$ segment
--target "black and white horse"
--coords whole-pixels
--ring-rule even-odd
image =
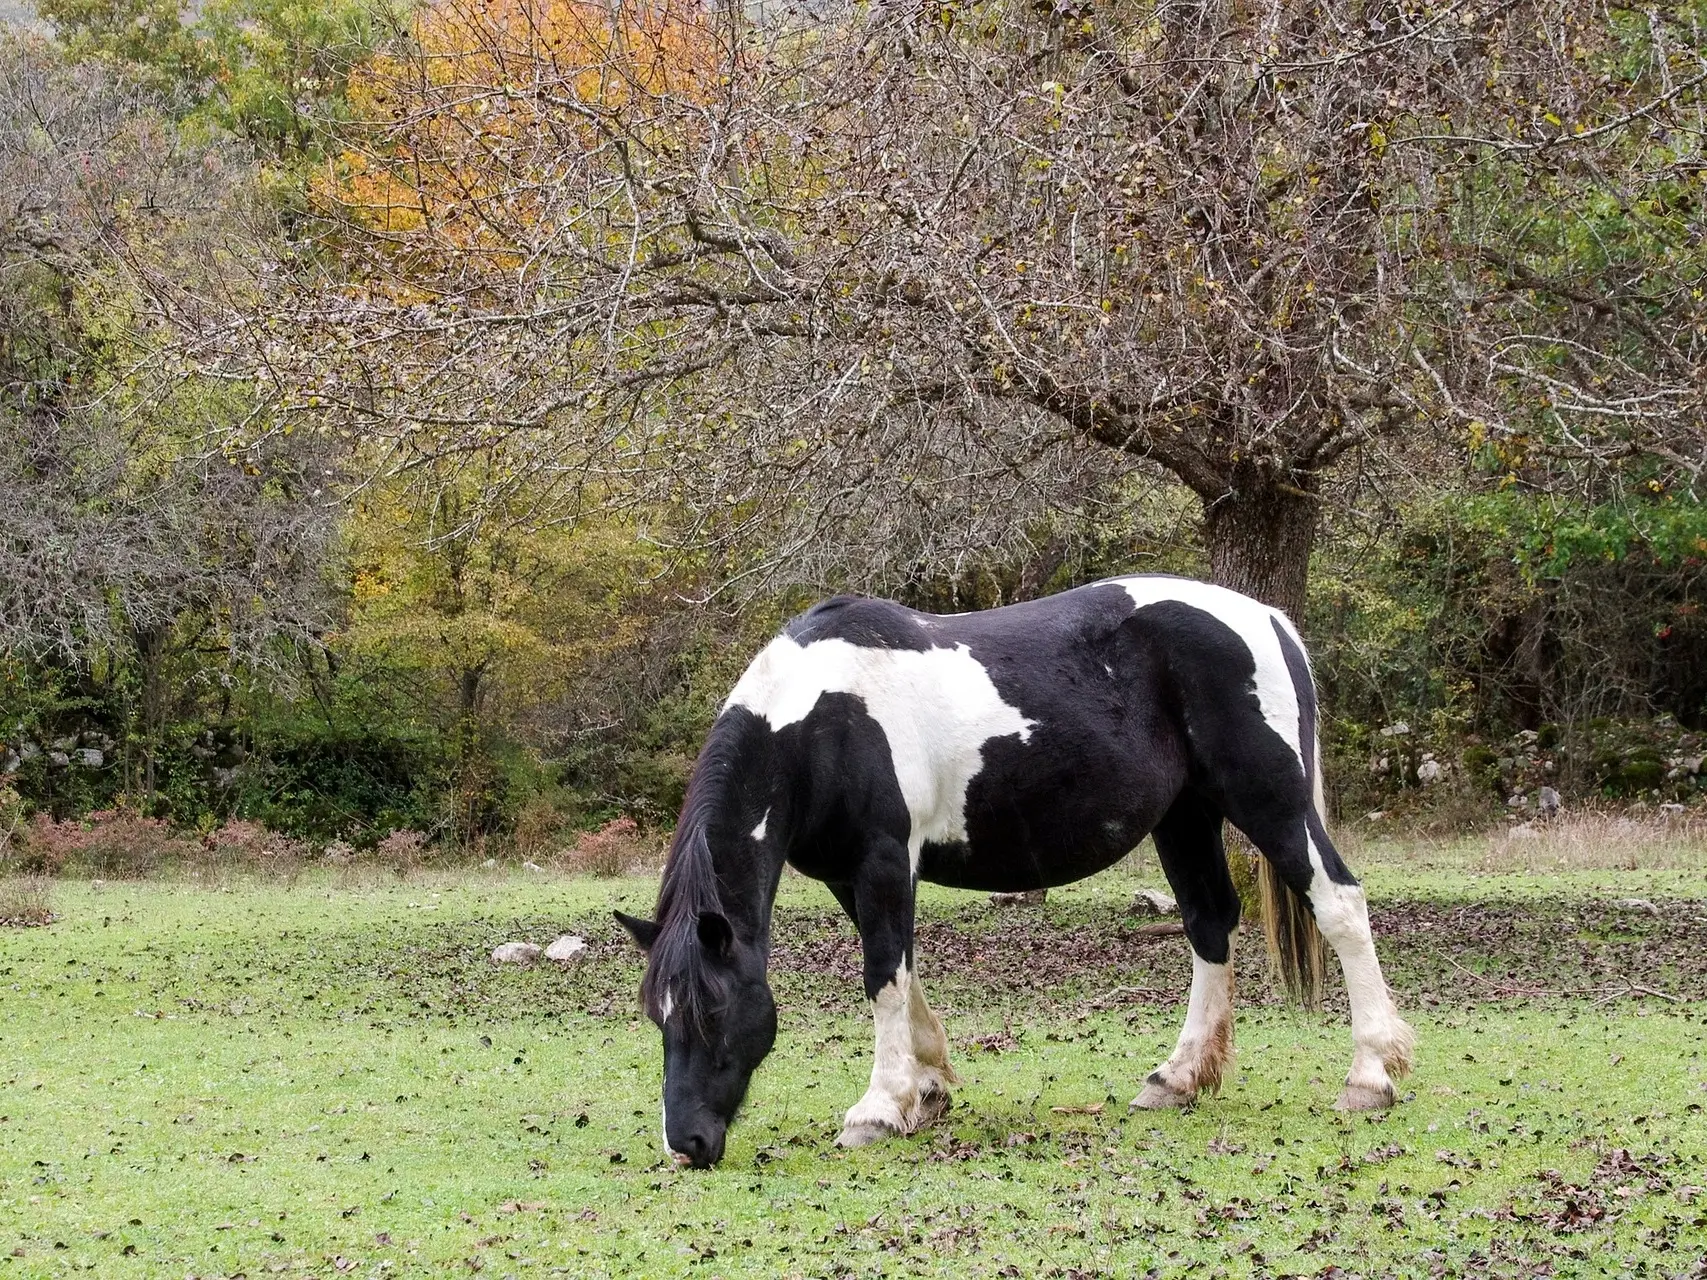
[[[727,700],[697,763],[663,876],[654,923],[617,914],[648,955],[642,1001],[664,1036],[664,1143],[681,1165],[714,1165],[752,1074],[773,1045],[777,1013],[766,979],[773,902],[784,861],[825,882],[858,928],[877,1031],[869,1090],[847,1113],[839,1142],[849,1146],[919,1129],[941,1114],[953,1076],[942,1026],[919,982],[912,938],[917,880],[969,889],[1011,891],[1066,884],[1114,864],[1150,833],[1180,907],[1195,966],[1185,1022],[1174,1053],[1149,1076],[1133,1106],[1177,1107],[1218,1086],[1232,1059],[1232,941],[1240,910],[1221,838],[1224,818],[1244,832],[1265,857],[1269,935],[1293,989],[1314,981],[1309,962],[1324,934],[1340,958],[1350,999],[1354,1057],[1338,1105],[1349,1110],[1387,1107],[1410,1060],[1413,1033],[1396,1011],[1374,952],[1364,894],[1323,829],[1315,689],[1301,641],[1285,615],[1237,593],[1184,579],[1146,575],[1103,581],[1041,600],[968,615],[934,616],[872,599],[833,598],[797,618],[753,660]]]

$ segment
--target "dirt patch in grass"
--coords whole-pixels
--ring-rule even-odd
[[[396,1023],[531,1021],[586,1016],[635,1019],[642,957],[607,915],[579,912],[433,920],[408,915],[362,931],[286,930],[237,951],[214,947],[166,956],[139,975],[148,1007],[248,1014],[308,1002],[324,1013]],[[1401,1008],[1450,1010],[1478,1004],[1573,1004],[1640,999],[1666,1004],[1707,1000],[1707,902],[1669,899],[1627,908],[1605,902],[1520,900],[1476,903],[1386,902],[1371,912],[1379,950]],[[1146,935],[1147,920],[1109,906],[1053,902],[1042,912],[995,911],[977,902],[921,918],[915,935],[918,964],[934,1003],[947,1010],[976,1010],[982,1016],[1075,1014],[1111,1004],[1172,1008],[1184,1002],[1190,983],[1189,951],[1183,937]],[[771,976],[781,1005],[864,1016],[861,951],[852,926],[838,913],[785,906],[776,913]],[[562,932],[581,933],[590,943],[587,961],[567,969],[494,967],[487,958],[496,944],[514,939],[548,942]],[[1239,1002],[1244,1007],[1285,1003],[1265,975],[1260,939],[1248,933],[1241,946]],[[1331,1012],[1345,1012],[1336,972],[1326,999]]]
[[[1391,902],[1372,908],[1372,925],[1389,979],[1402,1005],[1429,1007],[1508,999],[1547,1000],[1605,999],[1623,993],[1681,1000],[1707,999],[1707,901],[1665,900],[1630,906],[1591,901],[1485,903]],[[1146,935],[1145,922],[1093,908],[1052,906],[1042,915],[968,909],[951,919],[921,920],[915,933],[919,965],[934,994],[948,999],[1008,994],[1035,1001],[1082,1000],[1119,989],[1125,994],[1183,1001],[1189,981],[1189,954],[1183,938]],[[858,941],[839,916],[779,916],[772,970],[833,979],[857,986],[862,972]],[[1259,938],[1246,935],[1240,985],[1240,1002],[1279,1003],[1282,995],[1264,979]],[[1329,1007],[1343,1004],[1343,992],[1330,988]]]

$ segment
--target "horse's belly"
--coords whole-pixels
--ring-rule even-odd
[[[1100,815],[1091,820],[1063,821],[1051,827],[1014,819],[1011,812],[1003,823],[983,823],[971,818],[967,841],[926,842],[920,852],[919,875],[923,880],[950,887],[975,890],[1011,892],[1069,884],[1108,868],[1132,851],[1147,833],[1152,823],[1135,811]]]

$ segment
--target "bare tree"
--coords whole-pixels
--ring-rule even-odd
[[[748,548],[733,572],[869,581],[900,561],[952,568],[961,558],[1024,544],[1041,523],[1107,503],[1136,467],[1172,475],[1199,497],[1214,577],[1298,613],[1324,498],[1376,448],[1431,461],[1490,448],[1517,478],[1545,479],[1540,460],[1602,464],[1639,455],[1691,486],[1703,464],[1698,186],[1707,55],[1686,16],[1569,4],[1222,3],[882,6],[745,27],[718,9],[445,0],[354,87],[370,118],[316,194],[312,248],[226,356],[259,373],[283,413],[379,442],[398,470],[495,451],[560,504],[632,500],[695,513],[672,537]]]
[[[112,653],[137,663],[145,788],[152,792],[153,749],[167,712],[166,666],[177,648],[218,646],[233,664],[269,662],[285,643],[323,624],[327,600],[321,575],[335,516],[324,452],[282,433],[258,433],[244,449],[231,448],[233,423],[258,420],[249,389],[208,379],[174,360],[157,284],[216,297],[220,250],[250,174],[241,160],[217,145],[190,146],[146,100],[119,87],[97,68],[67,66],[44,41],[0,39],[0,644],[10,656],[85,664]]]

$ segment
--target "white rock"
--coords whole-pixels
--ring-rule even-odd
[[[1384,737],[1395,737],[1407,735],[1412,731],[1408,722],[1399,721],[1382,728],[1379,732]]]
[[[524,870],[531,872],[540,872],[544,870],[540,865],[532,861],[525,861],[522,865]]]
[[[588,953],[588,947],[583,937],[576,935],[562,935],[549,945],[544,952],[545,959],[562,964],[574,963],[585,959]]]
[[[93,768],[101,768],[104,764],[104,753],[98,748],[84,748],[79,751],[80,762],[84,767]]]
[[[535,944],[519,941],[511,941],[500,945],[491,952],[491,961],[495,964],[508,964],[531,965],[537,962],[542,954],[542,948]]]
[[[492,858],[488,858],[481,864],[484,869],[494,869],[497,865],[496,859]]]
[[[1430,785],[1439,780],[1443,773],[1443,766],[1437,761],[1431,758],[1426,758],[1418,765],[1417,776],[1420,783],[1425,786]]]
[[[1527,823],[1512,826],[1508,832],[1508,837],[1516,839],[1530,839],[1539,838],[1541,833],[1534,827]]]
[[[1538,798],[1538,807],[1543,816],[1550,817],[1558,813],[1561,807],[1561,797],[1557,790],[1549,786],[1543,786],[1539,789]]]
[[[1037,905],[1046,901],[1047,889],[1035,889],[1026,891],[992,893],[989,898],[991,905],[1001,907],[1021,905]]]
[[[1615,901],[1613,905],[1621,910],[1633,912],[1638,911],[1653,915],[1659,915],[1659,909],[1650,901],[1640,898],[1623,898]]]
[[[1178,907],[1176,901],[1168,895],[1157,890],[1148,888],[1137,891],[1133,904],[1135,908],[1144,908],[1153,914],[1164,915],[1178,914]]]

